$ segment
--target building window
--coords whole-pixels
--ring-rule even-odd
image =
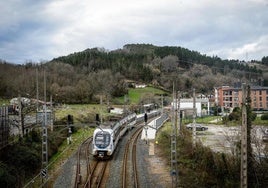
[[[259,101],[262,101],[262,97],[259,97]]]
[[[260,89],[259,94],[260,95],[262,95],[262,91]]]

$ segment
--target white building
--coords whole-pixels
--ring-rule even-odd
[[[195,102],[196,112],[198,114],[195,114],[199,117],[206,115],[208,115],[209,111],[210,111],[209,100],[208,98],[196,98]],[[187,114],[192,114],[193,112],[193,98],[188,98],[190,99],[180,99],[180,110],[184,112],[184,116],[187,112]],[[178,103],[177,101],[173,101],[171,104],[172,107],[175,107],[175,102]],[[204,108],[202,110],[202,106],[206,108]]]

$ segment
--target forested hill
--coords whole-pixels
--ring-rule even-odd
[[[53,95],[57,101],[69,103],[89,103],[99,101],[99,96],[105,96],[111,99],[118,96],[122,96],[128,92],[127,80],[149,84],[172,91],[173,85],[179,90],[186,93],[191,93],[193,87],[197,92],[205,94],[213,94],[213,88],[218,86],[227,85],[231,86],[238,82],[246,82],[251,84],[268,86],[268,58],[264,57],[260,62],[253,62],[247,63],[236,60],[223,60],[218,57],[211,57],[180,47],[165,46],[161,47],[148,44],[128,44],[121,49],[110,51],[100,48],[87,49],[81,52],[77,52],[66,56],[56,58],[51,61],[42,64],[28,63],[21,65],[8,64],[8,63],[0,60],[0,96],[7,98],[17,97],[19,93],[22,96],[36,96],[36,77],[37,71],[39,76],[39,90],[42,91],[44,69],[46,71],[47,79],[47,96]]]
[[[262,70],[256,67],[256,63],[260,64],[263,62],[248,63],[237,60],[223,60],[216,56],[212,57],[200,54],[199,52],[180,47],[168,46],[161,47],[148,44],[127,44],[121,49],[112,51],[108,51],[102,48],[97,48],[89,49],[71,54],[67,56],[60,57],[53,59],[53,62],[63,62],[78,67],[85,73],[101,70],[110,70],[114,73],[119,72],[127,78],[139,81],[158,84],[170,89],[170,80],[165,77],[173,78],[178,76],[183,83],[179,83],[180,87],[184,89],[197,85],[200,90],[207,91],[213,88],[214,84],[231,84],[234,82],[239,82],[247,80],[257,82],[268,83],[265,79],[262,78]],[[204,77],[210,81],[207,86],[202,83],[200,88],[199,78],[196,83],[195,77]],[[216,78],[220,80],[216,81],[212,81]],[[227,79],[222,77],[227,76]]]
[[[69,55],[60,57],[53,59],[53,61],[59,61],[67,63],[72,65],[79,66],[88,66],[94,69],[104,69],[111,68],[112,64],[115,68],[118,63],[132,63],[151,64],[152,61],[160,58],[162,59],[168,56],[174,56],[178,58],[177,62],[179,67],[189,69],[195,64],[200,64],[205,65],[211,68],[217,72],[225,73],[224,72],[225,69],[231,70],[236,69],[241,71],[250,72],[261,73],[261,70],[259,70],[254,66],[250,66],[243,61],[235,60],[223,60],[216,56],[212,57],[200,54],[199,52],[180,47],[166,46],[160,47],[149,44],[127,44],[121,49],[113,51],[108,51],[102,48],[98,48],[88,49],[81,52],[77,52]]]

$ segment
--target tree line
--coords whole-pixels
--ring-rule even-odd
[[[0,96],[7,98],[18,96],[18,95],[35,97],[38,89],[42,99],[44,80],[44,71],[46,74],[47,96],[51,96],[59,102],[70,103],[90,103],[98,101],[100,95],[109,99],[118,96],[122,96],[126,94],[129,86],[125,80],[130,80],[150,84],[172,91],[173,83],[181,91],[189,91],[194,87],[199,92],[206,94],[211,94],[215,86],[226,85],[232,85],[236,82],[255,81],[257,85],[262,76],[262,71],[255,66],[251,66],[243,62],[236,60],[222,60],[218,57],[211,57],[180,47],[170,47],[168,46],[160,47],[149,44],[128,44],[121,49],[110,51],[104,49],[96,48],[88,49],[65,56],[55,58],[49,62],[37,63],[29,62],[23,65],[16,65],[8,63],[4,61],[0,61],[0,78],[1,82],[0,89]]]

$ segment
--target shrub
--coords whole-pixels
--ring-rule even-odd
[[[221,153],[215,153],[209,148],[204,146],[200,143],[196,143],[196,147],[193,147],[192,138],[190,132],[182,128],[180,135],[177,140],[178,153],[178,164],[180,180],[180,186],[183,187],[239,187],[239,177],[240,169],[239,167],[240,163],[236,163],[237,160],[236,159]],[[170,130],[167,132],[162,130],[160,133],[159,138],[161,138],[159,145],[167,154],[168,158],[170,155]]]
[[[16,178],[11,172],[11,168],[4,164],[5,163],[0,162],[0,187],[16,187]]]
[[[254,121],[256,119],[257,115],[257,114],[252,112],[251,115],[251,121]]]
[[[235,107],[228,117],[230,121],[239,121],[241,118],[241,109],[239,107]]]
[[[268,113],[266,113],[261,116],[261,120],[268,120]]]

